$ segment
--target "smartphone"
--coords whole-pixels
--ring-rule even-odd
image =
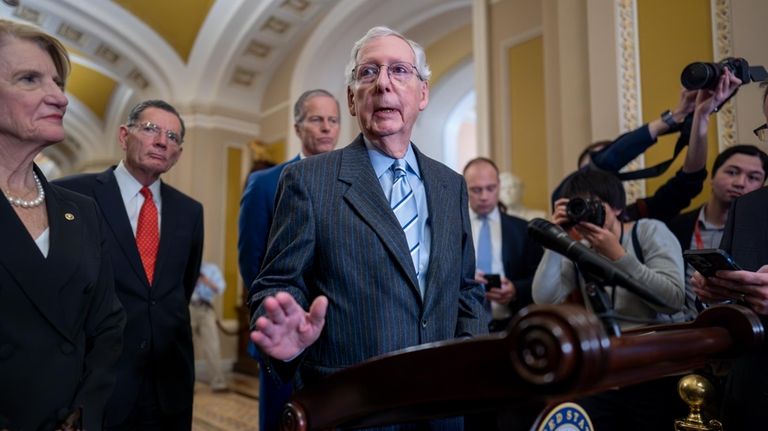
[[[716,271],[721,270],[741,270],[732,257],[725,251],[718,249],[701,249],[697,250],[684,250],[684,260],[705,277],[714,276]]]
[[[485,285],[485,290],[488,291],[492,288],[500,288],[501,286],[501,278],[499,274],[484,274],[483,278],[484,277],[487,281]]]

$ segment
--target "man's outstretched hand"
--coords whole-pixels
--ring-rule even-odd
[[[258,318],[255,324],[255,328],[251,333],[250,338],[264,353],[278,360],[290,360],[294,358],[318,339],[324,326],[328,300],[325,296],[319,296],[311,304],[309,312],[305,312],[290,293],[280,292],[275,295],[264,299],[263,306],[266,314]]]

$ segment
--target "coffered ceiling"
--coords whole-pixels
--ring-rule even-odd
[[[386,7],[408,14],[410,9],[434,8],[444,10],[446,4],[459,4],[469,11],[469,0],[453,1],[420,0],[380,2],[376,0],[20,0],[18,7],[0,3],[0,16],[37,25],[64,42],[71,54],[73,68],[66,87],[71,102],[65,119],[69,138],[63,143],[45,151],[65,171],[88,169],[87,163],[98,164],[99,160],[114,159],[117,149],[114,143],[114,132],[133,103],[144,98],[162,98],[173,102],[182,113],[227,115],[227,128],[256,136],[263,94],[286,57],[300,51],[308,36],[329,13],[340,9],[375,12]],[[392,22],[379,22],[394,27]]]

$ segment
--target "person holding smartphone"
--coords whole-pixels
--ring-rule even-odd
[[[728,213],[733,202],[739,197],[763,186],[768,170],[768,155],[753,145],[735,145],[725,149],[716,158],[712,166],[710,199],[700,207],[680,215],[669,222],[668,226],[678,239],[682,248],[688,250],[716,249],[722,240]],[[702,305],[696,303],[691,283],[694,268],[690,265],[686,265],[686,293],[685,316],[686,320],[692,320],[697,314],[697,309]],[[706,129],[699,135],[706,140]]]
[[[729,271],[718,271],[714,276],[705,277],[698,273],[694,273],[691,281],[694,291],[704,303],[713,303],[734,300],[756,312],[761,318],[763,325],[768,325],[768,219],[766,212],[768,205],[768,189],[761,188],[735,200],[731,206],[720,248],[731,255],[733,259],[743,270]],[[728,375],[722,406],[722,419],[725,429],[764,429],[768,419],[768,372],[765,367],[768,362],[768,339],[756,351],[746,354],[734,362]],[[768,141],[768,128],[765,124],[754,130],[762,141]],[[768,122],[768,88],[763,95],[763,111]]]
[[[531,283],[543,251],[527,234],[527,222],[520,218],[508,215],[500,209],[499,193],[500,185],[498,168],[492,160],[480,157],[469,161],[465,167],[463,173],[468,188],[471,224],[476,256],[476,281],[484,285],[486,290],[486,298],[490,303],[492,318],[489,327],[491,332],[504,330],[515,312],[523,307],[532,303],[531,294]]]
[[[498,168],[492,160],[480,157],[467,162],[463,172],[467,185],[472,235],[475,247],[476,267],[475,280],[485,286],[487,304],[491,309],[492,318],[489,324],[489,330],[494,333],[506,329],[515,312],[532,303],[531,290],[532,279],[543,251],[537,243],[529,238],[527,231],[527,221],[507,214],[499,200],[500,181]],[[522,409],[506,409],[499,411],[465,416],[465,431],[528,430],[535,419],[536,413]]]

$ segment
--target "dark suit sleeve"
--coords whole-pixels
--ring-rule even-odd
[[[519,262],[516,262],[517,270],[513,272],[514,276],[510,280],[516,288],[516,297],[510,304],[511,311],[515,311],[533,303],[532,294],[532,285],[533,277],[543,254],[543,249],[531,239],[530,239],[526,232],[524,239],[523,253]]]
[[[240,272],[244,281],[244,286],[250,286],[258,275],[265,252],[267,239],[271,223],[274,203],[269,201],[270,195],[264,190],[263,175],[252,173],[249,178],[241,200],[239,220],[239,228],[238,247]]]
[[[85,368],[82,374],[82,379],[72,403],[73,408],[83,407],[83,419],[84,429],[102,429],[103,412],[115,381],[115,366],[122,351],[122,340],[126,317],[122,307],[115,293],[113,272],[110,258],[103,232],[103,220],[94,202],[94,212],[100,229],[101,250],[100,269],[97,284],[93,287],[96,291],[84,324],[84,329],[86,336],[86,347]]]
[[[515,298],[509,304],[509,309],[513,313],[522,308],[533,303],[531,290],[533,278],[543,253],[543,249],[533,240],[529,236],[527,232],[528,221],[502,213],[501,218],[502,252],[502,261],[505,275],[513,284],[516,291]]]
[[[203,212],[202,207],[199,203],[195,202],[195,214],[196,221],[194,230],[192,236],[192,241],[189,253],[190,253],[187,266],[184,275],[184,286],[186,299],[189,301],[192,295],[200,273],[200,268],[202,260],[204,237],[204,229]]]
[[[488,326],[491,317],[484,307],[484,288],[474,280],[475,270],[475,254],[468,208],[468,201],[466,185],[463,179],[461,181],[460,201],[462,240],[462,264],[461,273],[462,277],[461,290],[459,298],[459,311],[455,336],[459,338],[480,335],[488,332]],[[431,253],[439,253],[441,250],[431,250]]]
[[[599,169],[608,171],[613,173],[617,173],[626,165],[648,149],[652,145],[657,141],[651,137],[648,124],[644,125],[636,129],[621,135],[612,142],[612,144],[591,155],[591,164]]]
[[[642,218],[654,218],[666,222],[678,215],[683,210],[690,205],[691,201],[701,192],[707,173],[706,168],[690,173],[683,172],[681,168],[677,173],[661,186],[657,190],[653,195],[647,198],[640,199],[625,210],[628,219],[636,220]]]
[[[737,216],[736,215],[737,208],[740,202],[739,202],[738,198],[731,206],[726,222],[724,233],[720,243],[719,248],[725,251],[730,254],[734,253],[733,252],[733,238]]]
[[[290,293],[302,308],[308,310],[311,299],[302,275],[312,266],[315,244],[315,219],[310,198],[299,171],[294,164],[285,168],[278,185],[274,217],[275,223],[270,232],[269,245],[265,256],[262,271],[249,289],[251,317],[250,325],[252,330],[257,319],[264,314],[262,303],[264,299],[281,291]],[[291,379],[300,362],[300,358],[289,363],[272,360],[267,354],[261,354],[268,372],[277,382],[284,382]]]

